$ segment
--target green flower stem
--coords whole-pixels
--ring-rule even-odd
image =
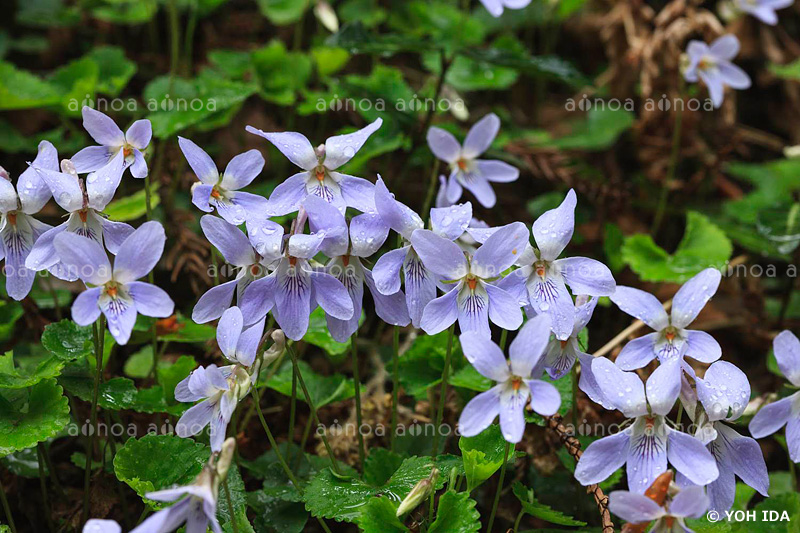
[[[54,308],[57,320],[59,321],[62,319],[61,306],[60,308],[58,297],[53,280],[53,278],[48,272],[45,277],[47,281],[46,282],[47,287],[53,301]]]
[[[292,383],[290,405],[289,430],[287,446],[286,459],[287,463],[291,464],[291,458],[292,454],[291,445],[293,444],[294,440],[296,417],[296,407],[297,385],[297,374],[293,366],[292,373]]]
[[[448,337],[448,341],[443,371],[442,372],[442,379],[440,392],[439,405],[436,415],[434,430],[434,436],[432,454],[434,457],[438,452],[438,448],[440,432],[439,430],[443,417],[443,413],[445,406],[447,388],[454,336],[455,323],[449,328]]]
[[[252,388],[251,392],[258,416],[272,448],[287,477],[302,497],[304,491],[298,480],[294,475],[283,457],[264,417],[259,402],[259,398],[254,388]],[[322,518],[318,518],[319,523],[325,532],[331,533],[328,527]],[[296,359],[293,356],[293,361]],[[299,371],[297,376],[300,376]]]
[[[301,460],[304,454],[304,451],[307,444],[308,439],[310,435],[312,424],[312,417],[308,417],[301,440],[299,452],[295,461],[294,468],[299,469],[301,464]]]
[[[572,421],[573,431],[577,433],[578,421],[578,380],[577,365],[573,364],[571,371],[572,383]]]
[[[351,338],[351,349],[353,373],[355,396],[356,412],[359,459],[360,468],[363,473],[363,471],[366,452],[365,447],[364,438],[361,432],[362,420],[362,413],[359,371],[357,349],[357,333],[354,333]]]
[[[392,374],[393,372],[393,392],[391,421],[390,448],[392,452],[395,448],[395,442],[398,419],[399,391],[399,333],[400,329],[399,326],[394,326],[393,331]]]
[[[90,417],[90,426],[91,432],[87,439],[86,452],[83,501],[82,518],[81,522],[84,523],[89,519],[89,506],[90,484],[92,465],[92,459],[95,437],[98,431],[97,424],[97,406],[99,394],[99,386],[102,373],[104,348],[105,318],[102,313],[93,327],[94,331],[94,337],[96,365],[93,388],[93,392]]]
[[[795,464],[791,456],[788,451],[788,445],[787,448],[787,456],[789,467],[789,472],[792,484],[793,491],[798,493],[798,482],[796,468]]]
[[[682,129],[683,105],[676,107],[675,116],[670,157],[668,164],[667,173],[663,181],[658,203],[651,230],[651,235],[656,235],[663,219],[669,194],[669,187],[674,178],[680,152]],[[682,97],[684,90],[683,76],[679,77],[679,95]]]
[[[514,521],[513,532],[517,533],[522,519],[525,513],[523,509],[521,509],[516,518],[515,523]]]
[[[296,352],[292,346],[287,343],[286,349],[289,353],[301,387],[303,391],[306,402],[309,407],[315,422],[319,428],[321,424],[317,412],[316,406],[311,398],[299,368]],[[341,474],[336,460],[329,442],[325,431],[322,431],[321,438],[328,454],[332,470],[337,474]]]
[[[46,516],[48,527],[51,532],[55,531],[54,524],[52,518],[51,509],[46,482],[46,478],[44,470],[44,466],[45,462],[44,457],[45,453],[43,443],[38,441],[37,445],[38,471],[44,509]]]
[[[487,529],[491,533],[503,486],[507,464],[511,446],[510,443],[506,442],[505,446],[503,462],[501,468],[500,475],[493,504],[491,511]]]
[[[6,496],[6,492],[1,480],[0,481],[0,500],[1,500],[7,522],[12,532],[13,533],[17,533],[15,525],[9,504]]]
[[[507,343],[508,330],[504,329],[501,331],[501,335],[499,345],[501,351],[505,351],[506,341]]]
[[[227,477],[222,483],[224,490],[232,527],[234,533],[238,533],[238,526],[234,512],[233,503],[231,495]]]

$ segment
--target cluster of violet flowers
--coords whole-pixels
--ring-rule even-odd
[[[498,419],[504,437],[511,445],[523,440],[526,407],[546,417],[557,413],[562,399],[552,383],[579,367],[579,386],[596,404],[622,412],[629,421],[621,432],[594,441],[582,455],[574,475],[584,486],[600,482],[626,464],[629,493],[612,498],[620,514],[652,519],[696,516],[707,507],[721,512],[732,507],[736,476],[765,496],[770,482],[758,443],[728,425],[743,415],[750,398],[750,384],[738,367],[721,360],[721,346],[707,333],[688,328],[720,285],[720,271],[708,268],[687,281],[675,295],[670,314],[655,297],[636,288],[617,286],[610,270],[601,262],[583,257],[562,257],[574,233],[577,194],[571,189],[558,206],[545,212],[529,228],[521,221],[493,228],[473,217],[472,202],[462,200],[465,188],[482,206],[492,207],[497,199],[491,184],[515,181],[520,173],[506,162],[481,158],[498,134],[500,120],[491,113],[475,124],[462,145],[451,134],[433,126],[426,136],[432,153],[450,166],[450,175],[442,179],[436,207],[421,215],[396,199],[379,175],[374,182],[339,171],[382,125],[380,119],[353,133],[331,137],[315,148],[300,132],[269,133],[248,126],[247,130],[268,140],[300,169],[265,198],[243,191],[262,171],[265,161],[257,149],[235,156],[221,173],[209,155],[191,140],[180,138],[178,144],[199,181],[192,189],[192,202],[205,213],[199,221],[204,235],[237,272],[234,279],[212,287],[195,305],[192,316],[198,324],[217,320],[217,342],[228,365],[199,367],[175,388],[176,400],[193,404],[176,425],[178,436],[189,437],[209,427],[212,459],[226,454],[226,426],[262,366],[283,350],[284,338],[298,342],[308,330],[310,312],[321,307],[333,339],[344,342],[357,333],[365,292],[370,294],[377,315],[389,325],[417,327],[430,334],[458,328],[463,353],[476,371],[497,384],[468,401],[458,421],[461,435],[477,435]],[[84,107],[84,127],[98,143],[59,163],[55,147],[43,141],[37,156],[13,187],[5,170],[0,181],[1,229],[8,294],[19,300],[29,293],[36,270],[86,285],[71,307],[75,322],[88,326],[104,316],[111,334],[119,344],[127,343],[138,314],[167,318],[175,304],[163,290],[141,280],[159,261],[167,238],[161,224],[151,220],[135,228],[103,215],[126,170],[139,179],[148,173],[143,153],[150,141],[150,122],[137,120],[124,134],[108,116]],[[225,475],[210,465],[193,485],[149,495],[150,499],[187,497],[143,522],[136,531],[169,531],[182,524],[220,529],[215,517],[217,484]],[[655,330],[628,343],[614,360],[586,354],[578,339],[601,297],[609,297],[619,308]],[[787,440],[793,461],[800,460],[800,392],[764,407],[749,424],[756,439],[787,426]],[[800,386],[800,340],[787,330],[774,340],[778,366],[793,385]],[[678,471],[668,507],[654,507],[640,498],[669,467]],[[68,214],[66,223],[52,228],[32,218],[52,196]],[[278,326],[271,355],[259,356],[269,314]],[[678,402],[697,430],[689,434],[667,419]],[[376,257],[392,231],[401,244]],[[711,364],[701,377],[685,359]],[[288,229],[272,219],[296,213]],[[492,323],[503,331],[499,345],[492,340]],[[505,338],[508,331],[517,331],[505,357]],[[644,382],[639,373],[655,361],[657,365]]]

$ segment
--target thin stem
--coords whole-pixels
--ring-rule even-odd
[[[488,524],[487,531],[491,532],[499,502],[501,493],[503,486],[507,463],[510,450],[510,443],[506,442],[505,446],[503,462],[501,467],[500,476]]]
[[[256,406],[256,412],[272,448],[275,452],[276,456],[284,471],[287,477],[297,489],[302,496],[303,490],[299,482],[292,472],[281,453],[272,433],[263,415],[260,405],[258,396],[255,391],[255,389],[251,389],[251,394]]]
[[[184,47],[183,54],[184,58],[183,63],[183,70],[187,76],[191,74],[192,54],[194,35],[197,23],[198,13],[198,7],[196,2],[191,2],[189,9],[190,12],[184,35]]]
[[[171,94],[173,86],[174,79],[178,73],[179,62],[180,58],[180,34],[179,15],[178,11],[177,0],[169,0],[167,5],[168,9],[168,13],[170,38],[170,76],[169,91]]]
[[[682,416],[683,414],[683,403],[679,401],[678,415],[677,413],[676,425],[679,429],[680,428]]]
[[[6,492],[1,480],[0,481],[0,500],[1,500],[7,522],[12,532],[13,533],[17,533],[15,525],[9,504],[6,496]]]
[[[501,331],[501,335],[499,345],[501,351],[504,351],[506,345],[508,333],[508,330],[504,329]]]
[[[288,351],[297,374],[298,380],[303,391],[306,402],[309,407],[315,422],[318,427],[321,426],[315,405],[309,393],[303,378],[299,367],[296,353],[292,346],[287,343],[286,350]],[[341,474],[325,431],[324,430],[320,436],[328,454],[332,469],[337,474]]]
[[[680,150],[682,127],[683,105],[676,108],[675,120],[673,132],[671,152],[666,176],[663,182],[661,191],[653,223],[651,230],[651,234],[655,235],[660,227],[666,207],[669,193],[669,187],[674,178]],[[679,90],[679,94],[683,95],[683,82],[681,77]]]
[[[51,481],[57,493],[60,498],[64,498],[65,494],[62,486],[59,481],[49,454],[49,449],[47,445],[48,444],[44,444],[44,454],[45,466],[47,467]]]
[[[304,453],[305,448],[309,437],[312,425],[312,417],[309,417],[306,423],[302,437],[300,445],[299,452],[295,461],[294,467],[296,470],[299,469]]]
[[[434,159],[429,180],[429,184],[421,212],[423,218],[426,219],[428,218],[438,182],[438,175],[439,161],[435,157]]]
[[[573,432],[577,433],[578,421],[578,382],[577,365],[573,364],[571,371],[572,385],[572,411],[571,416],[572,420]]]
[[[148,221],[152,220],[152,210],[151,187],[151,183],[150,172],[144,177],[145,199],[146,213],[146,217]]]
[[[449,328],[448,337],[448,342],[446,352],[444,367],[442,373],[442,380],[440,392],[439,405],[436,415],[436,420],[434,428],[434,437],[432,455],[435,456],[438,452],[440,429],[444,411],[451,358],[454,335],[455,323]]]
[[[788,445],[787,448],[787,457],[789,465],[789,473],[791,478],[793,491],[798,493],[798,484],[796,468],[795,464],[791,456],[788,452]]]
[[[57,320],[60,321],[62,317],[61,309],[59,304],[58,295],[52,278],[49,273],[46,276],[47,281],[46,283],[52,299]]]
[[[398,419],[399,391],[399,333],[400,329],[399,326],[394,326],[393,331],[392,374],[393,372],[393,390],[392,411],[391,420],[390,448],[393,452],[395,448],[395,442]]]
[[[366,452],[365,448],[364,437],[361,432],[362,422],[362,414],[359,369],[358,366],[357,343],[357,333],[354,333],[351,338],[351,351],[352,359],[356,409],[357,431],[359,450],[359,461],[361,472],[363,470]]]
[[[46,483],[46,476],[44,470],[44,466],[45,462],[44,457],[43,442],[37,443],[38,467],[38,471],[43,502],[44,510],[47,519],[48,527],[51,532],[55,531],[54,523],[52,519],[51,508]]]
[[[99,384],[102,373],[103,359],[103,349],[105,326],[105,320],[102,313],[93,327],[94,331],[94,337],[96,365],[93,388],[92,402],[90,416],[90,428],[91,432],[87,441],[86,451],[83,504],[82,517],[82,523],[86,522],[89,516],[89,506],[90,484],[92,466],[92,460],[95,437],[98,431],[97,424],[97,406],[99,394]]]
[[[294,441],[296,417],[296,406],[297,384],[297,375],[293,366],[292,371],[292,382],[290,406],[289,429],[286,457],[287,463],[291,463],[292,452],[291,447]]]
[[[513,530],[514,533],[517,533],[522,519],[525,513],[524,510],[521,509],[516,518],[514,523]]]
[[[233,533],[238,533],[238,524],[237,524],[234,512],[232,499],[228,483],[227,477],[223,482],[223,486],[230,516],[231,526],[232,524]]]

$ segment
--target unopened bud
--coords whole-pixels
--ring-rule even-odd
[[[681,75],[684,75],[688,69],[691,63],[689,57],[686,53],[682,53],[679,59],[679,68]]]
[[[401,517],[417,507],[429,497],[432,492],[439,475],[439,471],[435,466],[429,477],[419,481],[401,503],[397,510],[396,516]]]
[[[336,13],[328,2],[324,0],[319,0],[314,9],[314,14],[324,27],[333,33],[337,32],[339,28],[339,22]]]
[[[251,376],[244,367],[237,365],[233,372],[235,379],[235,384],[233,390],[237,402],[242,400],[249,392],[251,385]]]
[[[224,480],[226,477],[231,464],[236,446],[236,438],[230,437],[223,442],[221,451],[216,464],[216,470],[220,479]]]
[[[800,157],[800,145],[796,145],[792,146],[788,146],[783,149],[784,156],[787,158],[796,158]]]
[[[60,164],[61,171],[63,173],[77,177],[78,175],[76,168],[73,162],[69,159],[63,159]]]
[[[284,351],[286,347],[286,338],[282,330],[278,329],[272,332],[271,337],[274,343],[263,353],[263,364],[268,365],[278,358]]]

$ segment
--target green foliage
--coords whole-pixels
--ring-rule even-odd
[[[498,471],[503,464],[506,442],[502,435],[499,425],[493,424],[479,434],[473,437],[460,437],[459,445],[462,455],[467,482],[467,492],[471,492]],[[513,451],[508,457],[513,461]]]
[[[255,76],[259,86],[259,95],[267,101],[282,105],[292,105],[295,101],[297,92],[305,87],[311,74],[312,66],[311,59],[305,54],[294,52],[289,52],[281,41],[275,40],[266,46],[252,52],[251,59]]]
[[[300,21],[303,15],[309,6],[309,0],[257,0],[260,11],[266,17],[274,24],[281,26],[295,23]]]
[[[161,508],[164,504],[144,498],[146,493],[171,487],[191,484],[209,458],[210,450],[206,445],[172,435],[153,435],[145,436],[139,439],[131,438],[118,451],[114,459],[114,470],[117,478],[127,484],[152,507]],[[169,457],[169,461],[152,459]]]
[[[451,491],[446,491],[439,499],[436,511],[436,518],[428,529],[429,533],[474,533],[480,530],[481,525],[479,512],[475,508],[477,503],[470,498],[467,492],[458,493]]]
[[[302,360],[298,360],[298,366],[313,402],[318,408],[331,403],[344,400],[353,397],[355,392],[353,381],[339,374],[325,376],[315,373],[308,363]],[[286,396],[291,396],[292,370],[292,365],[290,361],[284,361],[280,369],[267,384],[268,387]],[[301,389],[298,383],[297,388],[298,399],[306,401]]]
[[[56,104],[60,101],[60,94],[53,86],[27,71],[17,69],[12,63],[0,62],[0,110],[24,109],[49,106]]]
[[[371,498],[366,504],[356,522],[361,530],[365,533],[395,533],[408,532],[409,530],[396,516],[397,507],[387,496],[382,496],[375,498]]]
[[[88,326],[80,326],[68,319],[64,319],[59,322],[47,325],[42,335],[41,342],[44,348],[59,358],[66,360],[78,359],[94,353],[92,328]]]
[[[384,448],[374,448],[370,453],[365,460],[364,469],[364,480],[369,484],[375,486],[380,486],[386,483],[402,464],[403,458],[401,455]]]
[[[400,358],[399,370],[401,383],[406,393],[419,399],[426,398],[428,389],[440,384],[449,335],[448,330],[435,335],[421,335],[416,338],[410,347]],[[453,356],[457,355],[460,350],[458,339],[453,338]]]
[[[0,398],[0,457],[34,446],[39,442],[55,436],[69,423],[69,407],[67,398],[63,394],[62,388],[52,379],[45,379],[31,386],[22,396],[16,395],[12,398],[4,391]]]
[[[525,513],[548,522],[559,525],[581,527],[586,525],[586,523],[572,518],[537,501],[534,495],[534,490],[526,488],[521,482],[515,482],[512,487],[512,491],[520,502]]]
[[[145,87],[143,96],[150,111],[147,117],[152,123],[154,137],[166,139],[174,136],[189,127],[195,127],[200,130],[208,130],[226,125],[245,100],[257,90],[253,85],[228,80],[221,78],[210,71],[203,71],[194,79],[177,78],[173,80],[168,76],[157,77]]]
[[[369,500],[377,496],[385,495],[396,501],[401,501],[420,480],[429,476],[434,464],[429,457],[413,457],[406,459],[386,484],[380,487],[375,487],[355,478],[347,477],[337,477],[328,469],[322,470],[312,478],[305,491],[306,508],[315,516],[351,522],[356,520]],[[440,487],[444,481],[440,478],[436,486]]]
[[[64,366],[65,362],[57,357],[50,357],[45,359],[33,368],[21,369],[15,367],[13,352],[8,352],[0,357],[0,387],[10,389],[20,389],[29,387],[38,383],[43,380],[57,377],[61,372]]]
[[[116,199],[109,203],[104,211],[112,220],[120,222],[128,222],[136,220],[146,215],[146,190],[143,188],[128,196]],[[150,186],[151,207],[154,208],[160,204],[160,197],[158,193],[158,183],[152,183]]]
[[[614,110],[603,108],[592,108],[586,114],[586,118],[571,123],[571,133],[545,144],[558,148],[568,150],[581,150],[596,151],[605,150],[612,146],[622,134],[633,125],[634,117],[633,113],[624,109]]]
[[[675,252],[671,255],[656,244],[649,234],[639,234],[626,237],[622,251],[623,260],[644,280],[655,282],[665,281],[681,283],[708,267],[723,268],[732,254],[732,244],[723,231],[712,223],[707,217],[697,212],[689,211],[687,215],[687,221],[685,233]]]

